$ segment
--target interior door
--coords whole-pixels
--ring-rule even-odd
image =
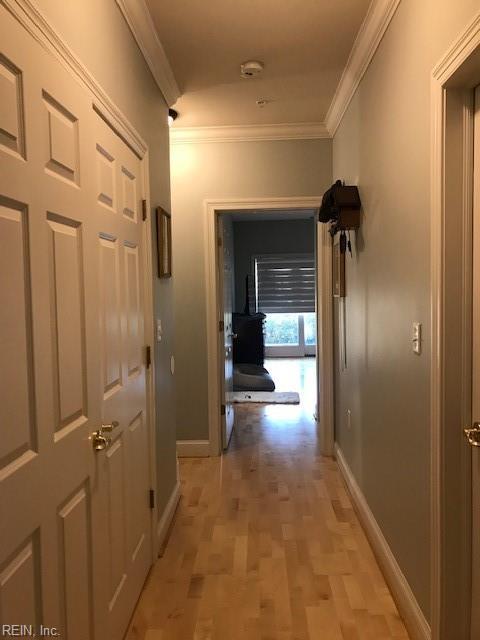
[[[143,242],[140,203],[143,196],[142,163],[92,108],[92,97],[67,70],[30,35],[4,7],[0,6],[0,391],[0,508],[0,623],[53,626],[68,640],[121,640],[151,562],[147,440],[145,370],[142,360],[143,332]]]
[[[221,315],[223,319],[223,332],[220,332],[221,350],[223,356],[220,364],[221,368],[222,394],[223,401],[222,414],[222,445],[225,450],[228,446],[234,425],[234,407],[232,402],[233,384],[233,341],[234,337],[232,320],[233,306],[234,274],[233,243],[233,223],[227,216],[220,216],[218,224],[219,241],[218,245],[219,251],[218,261],[219,269],[219,286],[222,293],[222,304]]]
[[[474,251],[473,304],[473,374],[472,378],[473,398],[472,415],[475,426],[480,427],[480,87],[476,88],[475,95],[474,141]],[[480,636],[480,610],[479,606],[480,598],[480,445],[471,447],[472,459],[472,502],[473,506],[472,521],[472,597],[471,640],[477,640]],[[480,434],[472,433],[471,439],[473,443],[480,442]]]
[[[107,637],[113,639],[122,638],[151,563],[151,537],[148,492],[149,486],[148,443],[146,404],[146,373],[143,354],[144,341],[143,236],[141,205],[143,194],[141,161],[100,117],[96,117],[94,142],[96,175],[95,206],[91,222],[94,232],[89,249],[97,266],[99,305],[93,312],[100,321],[99,350],[101,362],[100,402],[102,423],[113,429],[99,436],[107,438],[105,443],[100,439],[100,449],[94,452],[98,485],[92,497],[94,526],[100,527],[96,532],[96,544],[108,566],[101,582],[108,620]]]

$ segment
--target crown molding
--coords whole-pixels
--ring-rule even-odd
[[[360,83],[401,0],[372,0],[364,20],[357,35],[325,120],[326,127],[332,137],[333,137]]]
[[[282,124],[248,125],[178,128],[170,128],[170,139],[173,144],[185,144],[215,142],[268,141],[272,140],[319,139],[330,138],[329,133],[323,123],[286,123]]]
[[[173,105],[180,96],[180,91],[167,57],[159,38],[145,0],[116,0],[119,7],[139,47],[150,70],[168,105]]]

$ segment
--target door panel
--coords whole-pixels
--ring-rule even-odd
[[[92,637],[92,606],[90,589],[92,562],[90,528],[91,513],[88,488],[81,486],[58,511],[58,520],[60,535],[60,545],[59,552],[61,572],[60,577],[61,609],[63,613],[62,626],[65,630],[67,639],[80,640]]]
[[[21,464],[21,458],[30,457],[35,452],[37,440],[33,386],[33,366],[30,267],[28,257],[28,233],[27,212],[21,203],[7,202],[3,207],[0,203],[0,238],[2,238],[2,251],[0,251],[0,290],[1,294],[0,315],[0,337],[2,348],[2,357],[0,361],[0,380],[9,382],[9,392],[5,393],[0,404],[0,423],[4,425],[9,424],[10,428],[5,431],[0,440],[0,463],[2,472],[8,474],[8,467]]]
[[[92,108],[92,96],[0,5],[0,212],[0,425],[0,508],[3,516],[0,520],[0,608],[3,624],[42,624],[56,627],[71,640],[121,640],[152,560],[149,500],[148,426],[146,418],[146,374],[142,356],[144,341],[144,232],[139,213],[143,196],[143,163]],[[113,421],[119,421],[105,450],[93,451],[91,432]]]
[[[105,557],[109,559],[108,610],[108,637],[121,637],[151,563],[151,543],[149,502],[148,447],[146,417],[146,379],[142,353],[144,342],[144,297],[141,266],[143,262],[143,223],[139,214],[143,194],[140,187],[142,172],[141,162],[123,142],[101,119],[97,118],[95,125],[95,146],[97,166],[96,206],[97,250],[99,255],[101,340],[103,388],[101,412],[105,424],[119,422],[111,434],[112,443],[106,452],[106,468],[99,467],[99,493],[93,497],[95,506],[100,511],[102,503],[108,505],[109,518]]]
[[[474,146],[474,242],[473,297],[473,351],[472,394],[472,417],[474,422],[480,422],[480,267],[480,86],[475,91]],[[472,447],[472,574],[472,618],[471,639],[475,640],[480,637],[480,612],[478,604],[480,600],[480,447]]]
[[[78,421],[85,421],[87,410],[87,381],[85,331],[84,275],[83,270],[82,227],[81,223],[47,212],[47,222],[50,229],[49,255],[50,277],[49,284],[52,314],[52,338],[54,373],[54,396],[56,419],[55,423],[56,439],[78,425]]]
[[[223,331],[220,335],[222,359],[220,365],[221,369],[222,403],[225,408],[222,417],[222,448],[227,449],[234,426],[234,406],[232,401],[233,385],[233,324],[232,320],[233,306],[234,275],[233,240],[233,225],[230,219],[224,216],[218,219],[219,249],[218,267],[219,271],[219,284],[222,303]]]
[[[117,238],[108,234],[100,234],[99,241],[100,265],[99,277],[101,289],[100,312],[103,347],[103,368],[103,397],[105,401],[117,392],[122,386],[121,341],[120,289],[119,274],[119,243]]]

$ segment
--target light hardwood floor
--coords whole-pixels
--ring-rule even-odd
[[[312,361],[297,365],[288,361],[282,365],[277,361],[271,369],[272,375],[293,389],[303,389],[301,405],[237,405],[235,430],[227,453],[221,458],[181,459],[182,498],[164,555],[153,568],[137,608],[126,640],[356,640],[409,639],[404,626],[353,509],[335,462],[320,455],[312,416],[312,394],[307,393],[299,375],[308,383]]]

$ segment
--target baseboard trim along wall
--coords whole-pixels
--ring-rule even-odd
[[[351,471],[339,446],[335,443],[335,456],[352,500],[355,509],[391,592],[412,640],[431,640],[431,630],[406,579],[401,570],[364,496]]]
[[[210,444],[209,440],[178,440],[177,443],[177,455],[180,457],[210,457]]]
[[[167,540],[167,536],[177,508],[181,495],[180,482],[177,482],[173,489],[169,499],[157,526],[157,533],[159,556],[163,555],[164,546]]]

